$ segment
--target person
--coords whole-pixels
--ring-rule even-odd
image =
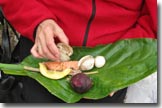
[[[56,46],[56,42],[62,42],[68,44],[72,46],[82,46],[93,47],[100,44],[107,44],[115,42],[119,40],[133,38],[156,38],[157,28],[157,5],[156,0],[137,0],[133,1],[127,0],[77,0],[70,1],[62,0],[52,0],[54,1],[46,0],[1,0],[0,5],[4,14],[6,18],[17,31],[22,35],[19,44],[19,49],[14,52],[18,53],[21,60],[27,56],[31,53],[34,57],[41,58],[46,58],[52,60],[59,60],[59,52]],[[28,77],[23,77],[21,80],[23,84],[23,88],[22,92],[21,97],[24,102],[63,102],[52,95],[43,87],[34,80]],[[123,102],[126,92],[126,88],[116,92],[112,97],[108,96],[106,98],[98,100],[89,100],[83,99],[79,102],[103,102],[107,103],[112,102]]]

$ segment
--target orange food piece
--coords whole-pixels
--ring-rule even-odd
[[[63,62],[44,62],[44,63],[48,70],[55,70],[60,71],[64,70],[68,68],[78,70],[79,69],[78,65],[78,61],[67,61]]]

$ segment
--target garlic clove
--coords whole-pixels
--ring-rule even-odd
[[[104,66],[106,62],[106,60],[104,56],[96,56],[95,59],[95,67],[100,68]]]
[[[78,64],[79,68],[84,71],[85,70],[90,70],[94,67],[94,63],[95,61],[93,57],[94,56],[88,55],[83,57],[79,60]]]

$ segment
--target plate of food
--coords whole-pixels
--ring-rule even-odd
[[[25,76],[31,77],[37,81],[49,91],[53,95],[68,103],[73,103],[78,102],[81,98],[92,99],[99,99],[103,98],[107,96],[111,93],[127,87],[148,76],[155,72],[157,69],[157,39],[142,38],[140,39],[129,39],[121,40],[111,44],[103,45],[99,45],[95,47],[74,47],[64,46],[64,44],[58,44],[58,47],[61,53],[61,61],[50,61],[46,59],[41,59],[35,58],[31,55],[25,58],[21,63],[17,64],[6,64],[0,63],[0,69],[6,74]]]

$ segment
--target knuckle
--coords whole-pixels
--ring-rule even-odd
[[[30,51],[31,54],[34,55],[35,55],[36,52],[34,48],[33,47]]]
[[[51,31],[52,29],[52,27],[50,26],[46,26],[45,29],[47,31]]]
[[[56,30],[57,35],[58,34],[63,33],[63,30],[60,28]]]
[[[31,55],[32,54],[34,53],[33,48],[30,50]]]
[[[36,39],[34,40],[39,41],[42,37],[41,35],[40,32],[36,34]]]

